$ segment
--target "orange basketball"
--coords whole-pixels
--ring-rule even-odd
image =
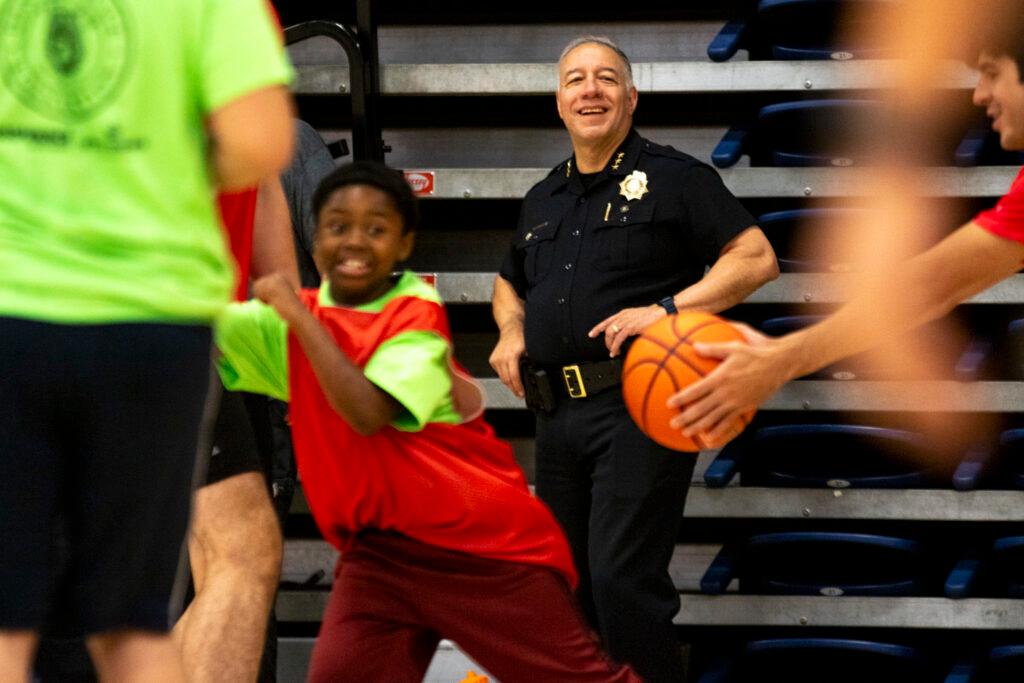
[[[743,335],[726,321],[712,314],[688,311],[665,317],[648,327],[633,343],[624,362],[622,381],[624,399],[631,417],[645,434],[660,445],[679,451],[694,452],[707,448],[700,434],[690,438],[684,437],[680,431],[670,427],[669,421],[678,411],[665,406],[669,397],[710,372],[718,365],[719,361],[699,356],[691,345],[695,342],[717,342],[744,341]],[[732,438],[742,432],[755,414],[751,411],[735,421]]]

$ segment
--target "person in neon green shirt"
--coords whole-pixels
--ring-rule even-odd
[[[177,652],[168,637],[203,403],[208,384],[210,325],[228,300],[234,274],[213,204],[214,188],[238,189],[277,173],[289,160],[292,142],[290,99],[284,87],[293,75],[265,0],[66,0],[0,0],[0,390],[7,403],[0,425],[0,463],[6,478],[0,497],[0,534],[15,551],[0,557],[0,671],[4,680],[27,680],[38,631],[54,595],[49,546],[57,519],[66,518],[71,557],[59,591],[67,593],[102,680],[183,680]]]

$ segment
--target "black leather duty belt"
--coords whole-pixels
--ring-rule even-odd
[[[564,366],[559,369],[561,383],[556,376],[552,376],[552,384],[557,386],[561,393],[573,399],[580,399],[600,392],[606,389],[621,383],[622,361],[616,358],[605,361],[582,363]]]
[[[567,397],[571,399],[582,399],[600,392],[621,383],[622,361],[619,359],[562,366],[537,366],[524,357],[520,362],[520,370],[527,406],[533,410],[549,414],[555,411],[560,401]]]

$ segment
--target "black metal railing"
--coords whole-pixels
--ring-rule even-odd
[[[343,48],[348,59],[350,80],[352,148],[353,158],[357,160],[374,160],[383,162],[386,148],[383,142],[379,114],[380,83],[376,28],[370,5],[372,0],[357,0],[357,25],[355,30],[336,21],[320,20],[309,21],[287,27],[284,32],[286,44],[290,45],[314,37],[323,36],[333,40]]]

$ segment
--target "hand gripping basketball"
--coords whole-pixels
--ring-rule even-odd
[[[662,318],[647,328],[634,342],[625,359],[622,378],[623,396],[630,415],[642,432],[659,444],[672,449],[687,452],[695,452],[710,447],[699,433],[690,439],[669,425],[669,420],[678,413],[678,409],[666,407],[668,398],[690,384],[711,372],[721,361],[698,355],[691,345],[696,342],[716,343],[736,341],[745,342],[744,335],[725,320],[709,313],[686,311]],[[734,421],[730,439],[741,433],[753,417],[755,411],[750,411]]]

